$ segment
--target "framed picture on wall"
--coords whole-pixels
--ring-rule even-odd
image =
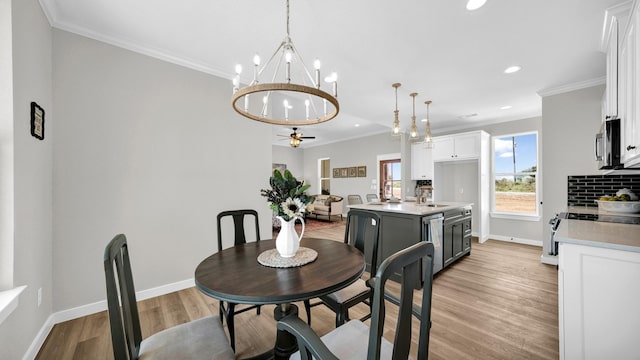
[[[344,177],[344,178],[348,177],[348,168],[340,168],[340,177]]]
[[[349,167],[348,170],[348,176],[351,177],[356,177],[357,175],[357,167]]]
[[[336,178],[340,178],[341,176],[340,172],[340,168],[334,168],[333,171],[333,177]]]
[[[360,177],[366,177],[366,166],[358,166],[357,169],[357,176]]]
[[[31,135],[35,137],[40,140],[44,139],[45,110],[35,102],[31,102],[31,118],[30,122],[31,126]]]

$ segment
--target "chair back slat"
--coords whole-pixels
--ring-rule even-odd
[[[237,210],[223,211],[217,215],[217,219],[218,251],[223,250],[222,239],[222,232],[221,221],[224,217],[231,216],[233,220],[234,228],[234,246],[247,243],[247,239],[244,225],[245,217],[248,216],[253,216],[255,225],[256,242],[260,240],[260,234],[258,216],[257,211],[250,209],[245,209],[241,210]]]
[[[372,360],[380,359],[381,340],[383,336],[385,315],[385,287],[387,280],[397,272],[402,275],[397,325],[394,339],[393,360],[408,359],[411,337],[411,318],[413,311],[413,298],[417,275],[425,257],[423,296],[422,306],[420,314],[420,332],[418,360],[425,360],[428,356],[428,344],[430,327],[431,295],[433,272],[433,255],[434,251],[432,243],[420,242],[396,253],[384,260],[378,268],[375,279],[374,299],[369,338],[368,352],[367,359]]]
[[[105,248],[104,261],[109,320],[111,329],[113,348],[115,359],[137,359],[142,336],[131,267],[125,235],[120,234],[115,236]]]
[[[356,209],[351,209],[347,216],[347,221],[345,231],[344,243],[355,247],[365,255],[366,259],[371,265],[370,273],[372,277],[376,274],[377,262],[378,244],[380,228],[380,219],[379,215],[371,211]],[[368,243],[371,248],[371,256],[364,250]]]

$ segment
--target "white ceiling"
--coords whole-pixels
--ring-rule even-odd
[[[417,92],[416,115],[419,120],[427,116],[424,100],[431,99],[430,115],[433,132],[525,118],[541,115],[541,99],[537,92],[577,83],[590,84],[602,82],[605,74],[605,54],[600,50],[605,10],[623,0],[488,0],[486,6],[474,11],[465,10],[466,0],[409,0],[387,1],[355,0],[291,0],[291,36],[303,58],[309,63],[318,58],[322,60],[323,71],[337,71],[339,76],[340,116],[329,122],[300,129],[307,136],[316,136],[317,140],[305,140],[302,146],[313,146],[362,135],[391,131],[395,102],[392,82],[403,83],[398,92],[401,127],[408,130],[412,108],[410,93]],[[82,0],[40,0],[53,26],[219,76],[232,79],[235,63],[242,63],[249,69],[254,53],[270,55],[285,37],[285,0]],[[275,134],[289,134],[291,129],[273,126],[274,144],[287,145]],[[519,65],[523,70],[510,75],[502,73],[510,65]],[[424,134],[424,124],[419,122],[420,131]],[[508,105],[513,107],[505,111],[499,108]]]

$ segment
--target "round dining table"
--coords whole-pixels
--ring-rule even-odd
[[[257,259],[261,253],[275,248],[275,240],[263,240],[235,246],[213,254],[202,261],[195,270],[195,285],[201,292],[218,300],[240,304],[277,304],[273,314],[276,322],[285,316],[297,316],[298,311],[297,306],[291,303],[326,295],[346,287],[361,277],[365,269],[364,254],[357,249],[340,241],[315,238],[302,238],[300,246],[315,250],[318,256],[314,261],[302,266],[283,268],[266,266],[259,263]],[[286,359],[297,350],[297,343],[294,336],[285,331],[277,330],[275,347],[265,358]]]

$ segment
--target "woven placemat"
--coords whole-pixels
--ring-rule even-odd
[[[304,247],[300,247],[293,257],[285,258],[281,257],[277,251],[277,249],[272,249],[264,251],[258,256],[257,261],[264,266],[280,268],[298,267],[313,262],[317,258],[318,254],[315,250]]]

